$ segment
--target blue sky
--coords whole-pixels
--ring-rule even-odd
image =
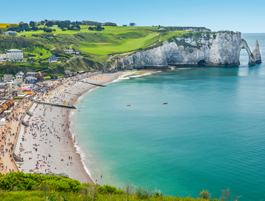
[[[115,22],[119,25],[135,22],[139,26],[150,26],[154,25],[173,26],[204,26],[213,30],[213,31],[224,30],[240,31],[246,33],[265,33],[265,28],[264,24],[265,14],[264,10],[265,6],[265,0],[47,0],[43,1],[33,0],[0,0],[0,23],[16,23],[21,21],[28,22],[32,20],[37,21],[46,19],[51,20],[55,19],[64,20],[89,20],[103,22]]]

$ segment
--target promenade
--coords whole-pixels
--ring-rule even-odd
[[[18,172],[18,169],[13,158],[13,153],[18,134],[22,121],[22,119],[32,102],[32,101],[28,100],[24,100],[22,101],[15,101],[13,108],[13,112],[6,121],[6,122],[5,126],[1,126],[1,139],[0,144],[1,150],[1,154],[0,165],[1,163],[0,173],[5,174],[12,171]]]

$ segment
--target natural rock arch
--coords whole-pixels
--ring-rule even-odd
[[[242,49],[246,49],[247,52],[249,57],[249,61],[248,64],[251,65],[256,65],[256,63],[253,55],[248,45],[247,46],[247,42],[243,39],[241,40],[241,44],[240,46],[238,55],[240,55],[240,53]]]

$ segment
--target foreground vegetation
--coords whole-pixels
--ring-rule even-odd
[[[193,198],[189,197],[185,198],[179,197],[165,196],[159,191],[153,191],[149,188],[136,187],[130,184],[126,184],[123,189],[118,189],[115,187],[107,185],[101,186],[97,184],[96,185],[88,183],[80,183],[79,181],[68,178],[67,175],[62,174],[60,175],[55,175],[27,174],[19,172],[19,173],[12,172],[6,175],[0,175],[0,200],[10,201],[17,200],[23,200],[27,201],[34,200],[75,200],[79,201],[88,200],[93,200],[101,201],[106,200],[129,201],[148,200],[157,201],[161,200],[166,201],[204,201],[208,200],[215,201],[219,201],[219,199],[212,199],[208,191],[202,191],[198,196],[198,198]],[[220,200],[224,201],[228,199],[229,190],[224,191]]]

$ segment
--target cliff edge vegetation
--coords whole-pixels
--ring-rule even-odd
[[[161,200],[166,201],[225,201],[231,198],[231,200],[237,200],[232,198],[228,189],[223,191],[220,199],[213,199],[207,190],[203,190],[198,194],[197,198],[188,197],[184,198],[179,196],[174,197],[172,196],[165,196],[158,190],[153,191],[151,187],[143,188],[140,186],[136,187],[131,184],[127,184],[121,189],[107,185],[101,186],[97,184],[81,183],[79,181],[68,178],[67,175],[62,174],[60,175],[49,175],[33,174],[29,173],[27,174],[20,172],[18,173],[12,172],[6,175],[0,175],[0,200],[10,201],[17,200],[23,201],[40,200],[60,200],[64,201],[69,200],[83,201],[87,200],[92,201],[96,200],[101,201],[113,200],[120,201],[141,201],[139,200],[157,201]]]

